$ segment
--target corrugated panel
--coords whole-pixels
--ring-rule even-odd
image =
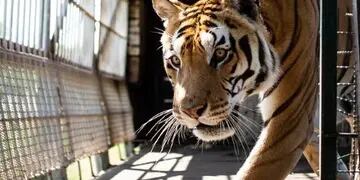
[[[103,46],[101,46],[101,50],[99,54],[100,59],[99,64],[99,69],[103,72],[123,78],[125,77],[126,61],[127,53],[126,55],[127,44],[127,40],[120,37],[113,33],[113,32],[106,30],[106,28],[102,27],[101,30],[101,37],[106,38],[103,36],[107,36],[105,41],[104,42]]]
[[[111,27],[115,32],[124,37],[127,37],[128,31],[128,1],[126,0],[105,0],[107,1],[102,1],[101,6],[101,21],[104,26]]]
[[[110,0],[106,1],[102,1],[101,18],[100,39],[99,58],[100,56],[99,67],[100,71],[105,72],[103,73],[114,75],[120,78],[124,78],[125,74],[127,49],[128,19],[128,2],[123,0],[118,1],[116,0]]]
[[[11,42],[10,45],[6,45],[6,48],[19,50],[17,51],[30,52],[36,54],[41,54],[38,52],[43,52],[47,50],[49,41],[48,37],[49,17],[46,12],[50,6],[50,0],[31,0],[33,1],[25,0],[0,0],[0,38],[7,41],[7,42]]]
[[[94,52],[94,43],[95,21],[92,17],[90,17],[75,4],[71,3],[60,3],[56,6],[61,6],[58,8],[52,8],[52,12],[58,10],[64,14],[58,18],[59,23],[57,29],[58,36],[57,41],[55,44],[55,52],[56,56],[66,63],[73,64],[87,68],[91,69],[93,68]],[[89,7],[94,7],[94,0],[90,1],[83,1],[83,3],[88,3]],[[64,6],[66,8],[60,8]],[[53,17],[51,21],[54,21]]]
[[[74,0],[74,2],[78,4],[80,6],[87,12],[92,16],[95,16],[95,1],[93,0]]]
[[[0,149],[0,177],[3,179],[22,179],[25,177],[30,177],[59,167],[64,164],[64,152],[62,146],[62,140],[61,132],[62,126],[59,119],[59,101],[57,94],[57,83],[54,68],[51,64],[46,63],[43,59],[21,55],[17,55],[0,50]]]

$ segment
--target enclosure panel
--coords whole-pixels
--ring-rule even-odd
[[[88,13],[90,14],[88,15],[95,16],[95,0],[74,0],[75,4],[76,3]]]
[[[101,115],[104,113],[102,103],[99,84],[96,75],[86,72],[79,71],[70,67],[62,66],[60,68],[59,66],[60,72],[61,96],[64,112],[66,116],[95,115]]]
[[[124,79],[125,75],[127,51],[127,40],[110,31],[103,27],[101,27],[100,36],[100,42],[103,44],[100,44],[99,59],[99,67],[100,71],[105,72],[103,73],[114,75],[123,79]]]
[[[63,62],[69,64],[77,65],[83,67],[91,69],[93,68],[94,44],[95,20],[84,11],[77,6],[76,4],[72,3],[57,3],[58,8],[52,7],[50,11],[59,11],[60,15],[57,18],[57,24],[54,33],[57,35],[55,39],[55,53],[58,58]],[[51,23],[54,27],[54,15],[52,15]],[[54,31],[53,28],[52,26],[52,31]],[[55,14],[54,12],[51,13]]]
[[[60,87],[61,100],[64,112],[64,120],[67,125],[67,134],[70,140],[69,144],[72,152],[73,152],[73,158],[78,159],[84,156],[91,155],[96,153],[105,151],[108,146],[108,129],[105,118],[103,102],[97,77],[93,74],[87,72],[83,72],[70,67],[62,66],[60,76]]]
[[[100,40],[99,55],[100,59],[99,64],[99,69],[103,72],[109,74],[114,75],[120,78],[124,78],[125,74],[127,49],[128,19],[128,1],[120,1],[110,0],[108,1],[102,1],[101,8],[101,15]]]
[[[133,124],[132,120],[132,111],[130,102],[127,95],[127,91],[125,83],[121,83],[117,81],[107,78],[102,78],[102,85],[104,93],[106,106],[107,107],[109,123],[110,130],[111,144],[117,144],[128,140],[132,140],[134,132]]]
[[[126,131],[125,135],[126,133],[125,139],[128,141],[132,140],[135,138],[133,122],[132,117],[132,113],[130,113],[131,109],[130,110],[131,104],[130,105],[129,95],[125,83],[121,83],[118,87],[119,87],[121,107],[122,111],[123,109],[122,113],[124,117],[123,117],[125,120],[125,125],[124,127]]]
[[[20,179],[32,177],[60,167],[65,165],[64,151],[62,143],[65,139],[61,136],[62,126],[59,117],[60,106],[57,88],[57,80],[55,75],[56,71],[55,67],[44,59],[40,58],[11,53],[0,49],[0,149],[0,179]]]
[[[108,135],[105,124],[104,117],[103,115],[94,115],[92,116],[71,116],[67,118],[69,126],[69,132],[71,139],[71,145],[74,155],[74,159],[79,159],[83,157],[93,155],[102,152],[106,151],[108,148]]]
[[[105,1],[102,1],[101,8],[101,22],[104,26],[111,27],[115,32],[124,37],[127,37],[128,31],[128,0],[119,0],[121,1],[115,0],[109,0]]]
[[[41,51],[42,52],[47,51],[48,45],[48,37],[49,16],[47,16],[47,11],[50,6],[49,0],[1,0],[0,3],[0,38],[8,42],[12,42],[6,46],[4,42],[4,47],[10,49],[15,49],[15,50],[39,55]]]

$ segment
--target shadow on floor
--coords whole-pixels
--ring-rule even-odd
[[[145,148],[140,154],[133,157],[128,161],[121,165],[113,168],[108,171],[102,176],[96,179],[103,180],[113,179],[116,180],[131,180],[144,179],[148,180],[157,179],[168,179],[172,180],[183,179],[195,179],[193,180],[201,179],[228,180],[233,179],[236,173],[240,168],[246,157],[245,155],[235,156],[233,149],[227,146],[221,146],[217,145],[203,150],[195,147],[192,145],[188,145],[183,147],[174,147],[172,151],[168,154],[157,151],[149,152],[149,148]],[[294,171],[297,173],[304,173],[311,172],[306,162],[307,161],[301,161],[298,166]],[[301,174],[301,176],[297,176],[293,179],[313,179],[313,174]]]

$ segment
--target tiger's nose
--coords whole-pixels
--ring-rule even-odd
[[[196,106],[191,108],[181,108],[181,111],[190,117],[194,119],[198,119],[202,114],[203,116],[203,114],[207,108],[207,104],[203,104],[205,105]]]

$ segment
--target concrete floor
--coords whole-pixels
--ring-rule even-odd
[[[157,179],[180,180],[182,179],[187,180],[230,180],[234,179],[235,175],[245,158],[245,156],[236,157],[232,149],[228,147],[218,146],[202,150],[198,148],[196,149],[191,144],[184,147],[174,147],[170,154],[155,152],[151,152],[147,149],[142,150],[140,154],[133,157],[128,161],[123,164],[113,168],[108,171],[102,176],[96,179],[102,180],[106,180],[110,179],[115,180],[136,180],[140,179],[149,180]],[[317,179],[316,175],[312,173],[305,160],[301,160],[295,169],[293,174],[291,174],[286,180],[294,180]]]

